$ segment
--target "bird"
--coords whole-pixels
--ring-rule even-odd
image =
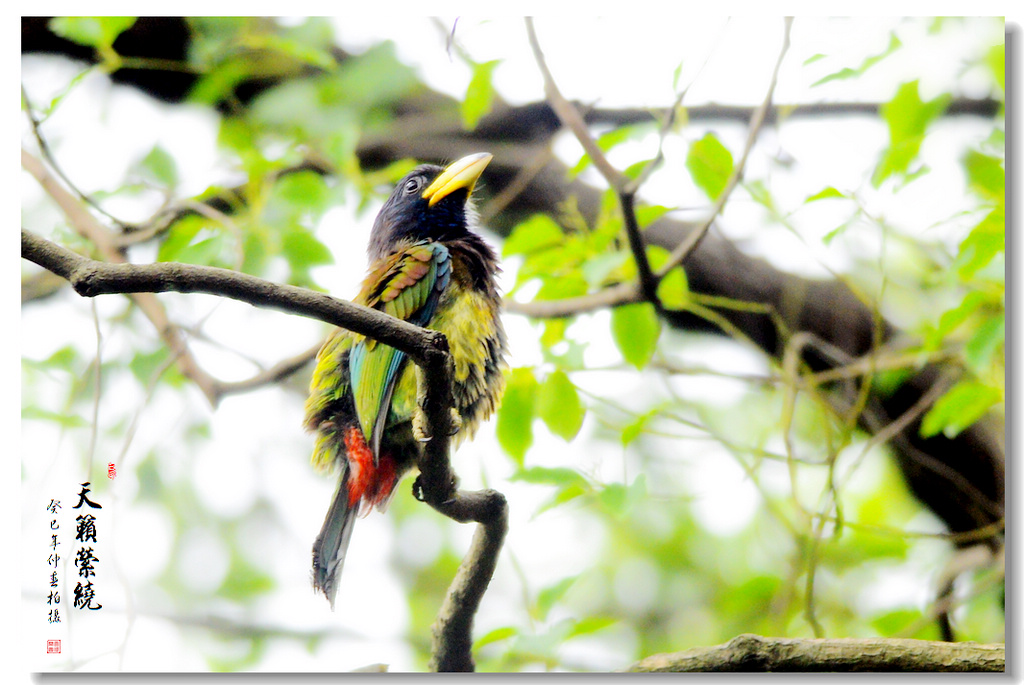
[[[478,221],[472,198],[473,189],[493,155],[479,152],[462,158],[445,167],[429,164],[418,166],[400,180],[374,219],[367,248],[369,269],[354,302],[446,335],[453,362],[452,398],[453,447],[472,436],[480,424],[496,411],[505,385],[507,342],[501,319],[501,301],[497,281],[500,270],[496,253],[475,230]],[[402,352],[360,334],[340,328],[331,333],[318,352],[305,407],[304,427],[316,435],[311,460],[319,471],[337,471],[337,487],[324,522],[313,546],[312,586],[329,600],[332,610],[355,519],[375,508],[384,512],[401,477],[418,463],[423,444],[431,438],[419,400],[421,371]]]

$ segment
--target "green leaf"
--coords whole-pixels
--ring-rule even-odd
[[[624,125],[601,134],[597,138],[595,142],[602,151],[606,152],[624,142],[641,138],[651,131],[651,124],[646,122],[640,124]],[[593,163],[589,155],[584,153],[573,168],[569,172],[570,179],[575,177]]]
[[[882,52],[868,57],[856,68],[851,68],[847,67],[826,76],[813,83],[810,87],[815,87],[836,80],[843,80],[858,77],[901,47],[901,42],[894,32],[890,34],[890,41],[886,49]],[[805,65],[809,64],[824,56],[822,55],[815,55],[804,62]]]
[[[461,104],[461,111],[463,122],[467,129],[473,130],[480,119],[490,111],[494,98],[495,93],[492,82],[493,71],[501,60],[493,60],[482,63],[476,63],[472,65],[472,75],[463,100]]]
[[[158,261],[224,266],[219,263],[220,256],[227,246],[227,239],[217,225],[205,217],[192,215],[183,217],[170,228],[159,248],[157,257]]]
[[[570,442],[578,433],[583,423],[585,411],[575,387],[564,371],[556,370],[549,375],[539,389],[536,408],[538,414],[550,431]]]
[[[569,323],[568,319],[564,318],[559,318],[555,319],[546,319],[542,321],[542,325],[543,331],[539,340],[542,346],[548,350],[559,342],[565,338],[565,332]]]
[[[988,155],[975,150],[971,150],[966,153],[963,161],[967,174],[969,184],[971,188],[992,199],[1002,200],[1005,189],[1005,173],[1001,159],[997,157]]]
[[[590,489],[589,483],[585,477],[574,469],[565,467],[548,467],[537,466],[528,468],[520,468],[511,476],[510,480],[534,484],[553,485],[561,487],[576,486],[582,487],[586,490]]]
[[[718,139],[714,134],[709,132],[701,139],[691,144],[686,161],[686,166],[697,186],[706,193],[711,200],[716,200],[723,190],[733,170],[733,158],[731,153]]]
[[[178,172],[174,158],[160,145],[154,145],[141,162],[140,166],[142,170],[159,184],[171,188],[175,187],[178,182]]]
[[[158,368],[164,365],[168,358],[169,353],[167,348],[163,347],[159,347],[152,352],[136,352],[129,363],[129,369],[135,377],[138,382],[145,387],[151,382],[152,376]]]
[[[517,636],[519,632],[518,628],[511,626],[505,626],[490,631],[476,640],[473,647],[474,652],[487,645],[505,640]]]
[[[595,255],[587,259],[581,267],[581,272],[589,287],[596,288],[604,284],[611,274],[622,267],[631,257],[630,253],[624,250],[612,252],[607,252]]]
[[[645,228],[659,219],[671,212],[674,208],[661,205],[644,205],[635,209],[637,221],[641,228]]]
[[[526,255],[550,248],[560,244],[564,241],[565,235],[559,225],[550,217],[544,214],[535,214],[526,220],[518,224],[504,243],[501,256],[506,257],[519,254]]]
[[[576,270],[562,276],[552,277],[545,280],[536,297],[537,300],[559,300],[582,295],[587,292],[587,285],[581,274]]]
[[[972,291],[965,296],[958,305],[942,313],[936,328],[928,333],[925,342],[926,349],[937,350],[949,335],[962,325],[966,320],[986,302],[986,297],[981,291]]]
[[[328,208],[330,199],[330,192],[322,176],[311,171],[306,170],[281,175],[274,185],[270,201],[282,203],[289,216],[296,217],[309,213],[318,215]]]
[[[923,437],[931,437],[941,432],[948,438],[953,438],[986,414],[991,407],[1002,400],[1002,393],[999,389],[976,381],[962,380],[957,383],[938,400],[925,415],[922,421],[920,432]]]
[[[334,263],[333,257],[329,249],[309,230],[300,226],[293,226],[283,234],[281,246],[282,255],[288,263],[291,270],[288,281],[291,285],[310,286],[311,282],[309,274],[309,269],[315,266]]]
[[[80,428],[89,426],[90,422],[76,415],[60,413],[47,410],[34,406],[23,406],[21,413],[22,419],[26,419],[50,421],[67,428]]]
[[[1005,252],[1005,219],[1003,206],[999,206],[986,215],[971,231],[959,246],[959,253],[954,263],[954,267],[961,279],[967,280],[973,277],[978,271],[986,266],[999,254]]]
[[[882,106],[881,113],[889,128],[889,145],[876,168],[872,177],[872,184],[877,187],[890,176],[907,173],[911,163],[917,156],[928,125],[944,111],[950,99],[949,94],[943,94],[928,102],[921,101],[917,80],[901,84],[892,100]]]
[[[778,209],[777,204],[767,186],[762,180],[756,179],[744,181],[742,185],[750,195],[753,200],[766,208],[772,216],[778,216],[780,213]]]
[[[645,248],[645,253],[647,257],[649,265],[653,271],[658,271],[667,263],[671,255],[670,251],[661,246],[655,245],[647,245]]]
[[[613,308],[611,316],[611,328],[614,341],[626,361],[640,370],[647,365],[654,353],[661,330],[661,324],[652,305],[648,303],[636,303]]]
[[[56,17],[49,22],[49,28],[56,34],[73,42],[98,49],[109,49],[120,34],[133,26],[137,17],[121,17],[103,16],[101,17]]]
[[[649,411],[641,415],[624,427],[621,434],[620,439],[623,446],[627,446],[639,437],[645,429],[650,420],[660,411],[656,408]]]
[[[678,86],[681,76],[683,68],[683,62],[681,61],[675,68],[673,71],[672,84],[672,90],[678,92]]]
[[[398,58],[395,42],[386,41],[369,48],[357,58],[344,60],[337,71],[338,79],[330,81],[330,89],[323,94],[329,97],[328,104],[350,108],[355,104],[362,110],[388,103],[396,102],[409,93],[423,86],[414,70]]]
[[[546,620],[548,613],[552,606],[560,600],[568,589],[574,584],[579,576],[571,576],[561,580],[550,586],[541,590],[537,595],[536,606],[537,618],[542,621]]]
[[[835,228],[830,231],[822,237],[822,243],[827,246],[829,246],[833,240],[848,229],[852,222],[851,220],[847,220]]]
[[[1005,93],[1005,69],[1006,59],[1004,42],[991,47],[985,57],[985,63],[991,72],[1000,89]]]
[[[872,619],[870,624],[881,637],[904,637],[919,640],[941,640],[936,621],[924,615],[919,609],[896,609],[879,615]],[[911,635],[904,634],[912,626],[921,626],[915,634]]]
[[[275,586],[274,578],[259,567],[252,565],[233,549],[232,551],[229,571],[225,576],[224,582],[217,591],[217,595],[228,600],[239,601],[251,599],[270,592]]]
[[[618,618],[607,616],[588,616],[575,622],[566,637],[566,639],[594,633],[615,624],[619,622]]]
[[[532,421],[533,422],[538,384],[530,367],[521,367],[512,370],[509,375],[505,392],[497,414],[496,427],[496,435],[500,446],[522,467],[525,454],[533,442]]]
[[[203,216],[190,215],[182,217],[168,230],[157,252],[157,260],[164,262],[182,262],[187,264],[220,265],[216,263],[224,247],[225,239],[218,226],[209,219]]]
[[[1005,314],[1001,313],[988,318],[978,327],[965,345],[964,350],[965,359],[977,373],[984,373],[996,351],[1005,344]]]
[[[27,367],[45,370],[52,369],[58,369],[72,373],[79,373],[79,354],[77,348],[71,345],[66,345],[53,353],[47,358],[43,360],[34,360],[24,356],[22,358],[23,365]]]
[[[533,516],[538,516],[544,512],[574,499],[582,495],[592,493],[594,489],[584,475],[573,469],[565,467],[533,467],[529,468],[521,468],[514,473],[509,480],[524,482],[537,485],[554,485],[557,489],[555,494],[538,508]]]
[[[828,186],[820,191],[808,197],[804,200],[804,204],[806,204],[824,199],[846,199],[848,196],[832,186]]]
[[[548,500],[538,507],[534,514],[534,518],[547,511],[579,497],[582,495],[588,494],[591,490],[578,485],[570,485],[560,489]]]
[[[597,498],[599,503],[613,516],[617,518],[624,516],[635,503],[645,500],[647,490],[645,476],[641,473],[631,485],[627,486],[620,483],[610,483],[598,492]]]
[[[280,54],[311,65],[323,70],[330,71],[337,68],[338,62],[328,50],[313,46],[306,40],[299,40],[269,33],[260,35],[260,46]]]
[[[689,300],[688,284],[684,269],[680,266],[671,270],[658,284],[656,294],[663,307],[670,310],[684,310]]]

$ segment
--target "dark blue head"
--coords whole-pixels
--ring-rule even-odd
[[[477,153],[463,158],[444,168],[434,165],[421,165],[402,178],[379,212],[373,226],[367,252],[372,263],[387,256],[401,244],[421,240],[447,241],[463,237],[468,232],[471,214],[469,199],[476,181],[492,158],[489,153]]]

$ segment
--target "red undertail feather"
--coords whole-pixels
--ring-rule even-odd
[[[389,501],[397,479],[397,473],[394,459],[388,453],[381,453],[375,466],[372,451],[367,444],[362,431],[359,427],[353,426],[346,430],[344,438],[349,465],[348,496],[348,504],[350,508],[358,508],[361,499],[364,506],[360,507],[360,514],[365,515],[374,505],[382,509]]]

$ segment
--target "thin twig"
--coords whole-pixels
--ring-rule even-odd
[[[122,250],[116,245],[113,234],[90,214],[81,203],[51,175],[41,161],[26,151],[22,149],[22,167],[32,175],[63,212],[72,228],[95,245],[103,259],[114,264],[127,264],[126,259]],[[191,353],[179,328],[171,322],[163,305],[149,290],[132,291],[131,299],[151,322],[175,358],[183,375],[197,385],[213,407],[217,404],[216,380],[201,368]]]
[[[654,276],[644,246],[635,210],[635,194],[639,187],[610,163],[592,136],[583,118],[575,107],[563,97],[548,67],[538,40],[532,18],[526,17],[527,32],[534,57],[543,78],[547,100],[561,122],[572,132],[595,166],[618,196],[629,243],[637,269],[640,291],[644,300],[649,302],[660,310],[661,304],[657,294],[658,279]]]
[[[536,35],[532,18],[528,17],[525,20],[529,40],[534,57],[543,76],[546,98],[561,122],[571,130],[595,166],[610,185],[618,192],[624,188],[629,179],[611,165],[600,148],[591,136],[585,122],[575,107],[565,99],[559,90],[547,65]]]
[[[75,184],[71,182],[57,163],[54,155],[40,129],[41,123],[35,116],[33,106],[23,85],[21,90],[24,103],[24,109],[30,125],[32,132],[40,151],[44,158],[54,170],[58,177],[77,195],[79,200],[101,213],[111,221],[123,229],[127,228],[127,224],[121,221],[109,213],[90,197],[79,190]]]
[[[278,383],[288,378],[314,360],[322,344],[322,340],[312,347],[300,353],[282,360],[270,367],[244,380],[231,382],[223,381],[218,386],[220,397],[246,392],[269,385]]]
[[[562,318],[595,311],[624,304],[644,301],[637,283],[622,283],[620,284],[581,296],[554,300],[537,300],[525,303],[505,298],[503,305],[507,312],[524,315],[534,318]]]
[[[739,161],[735,165],[730,176],[715,202],[709,217],[679,245],[674,249],[666,263],[656,274],[660,278],[682,263],[697,247],[717,216],[721,213],[733,190],[742,177],[747,160],[763,124],[772,99],[781,65],[790,45],[790,34],[792,23],[792,17],[786,17],[785,22],[783,44],[776,62],[766,96],[751,118],[744,150]]]

